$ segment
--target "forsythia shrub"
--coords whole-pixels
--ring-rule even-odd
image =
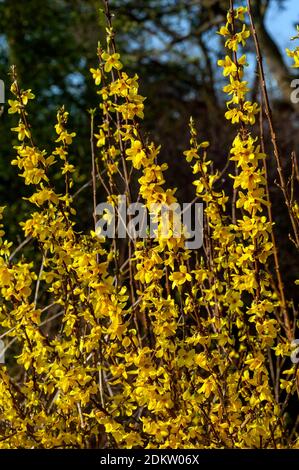
[[[198,250],[185,249],[185,236],[175,237],[172,224],[166,237],[159,236],[161,204],[176,203],[175,189],[166,187],[164,173],[168,166],[158,162],[159,147],[145,139],[139,126],[144,113],[144,99],[139,93],[138,76],[127,76],[117,52],[108,8],[107,13],[107,47],[98,49],[99,66],[91,71],[98,90],[102,121],[94,133],[95,110],[91,110],[94,211],[97,203],[97,185],[99,180],[109,203],[116,206],[119,194],[125,194],[127,202],[132,202],[132,181],[138,181],[139,198],[149,210],[156,204],[157,237],[153,239],[127,239],[125,249],[116,238],[111,241],[101,238],[94,227],[88,234],[76,230],[76,213],[73,194],[75,169],[69,157],[69,147],[76,135],[67,128],[68,112],[62,108],[57,115],[55,147],[50,155],[37,146],[29,123],[27,105],[34,95],[20,89],[15,70],[9,112],[18,115],[16,156],[11,163],[17,166],[25,183],[33,189],[28,201],[36,208],[30,218],[22,223],[24,234],[35,246],[34,258],[28,259],[6,239],[1,225],[0,236],[1,338],[5,340],[9,360],[0,369],[0,448],[133,447],[160,448],[273,447],[299,447],[296,417],[287,412],[290,400],[297,400],[298,368],[290,361],[291,343],[295,336],[296,322],[293,304],[285,298],[279,266],[267,180],[267,169],[263,143],[251,128],[260,115],[260,106],[248,99],[248,84],[244,79],[247,57],[238,52],[252,33],[256,40],[254,25],[248,26],[251,16],[244,6],[228,11],[226,24],[218,32],[225,40],[227,54],[219,63],[228,82],[224,89],[228,96],[226,118],[237,127],[229,158],[235,165],[232,196],[221,189],[221,174],[213,168],[208,156],[208,143],[198,138],[194,123],[190,119],[190,148],[183,153],[191,167],[196,196],[204,205],[204,247]],[[298,235],[298,206],[285,195],[295,243]],[[65,191],[61,195],[54,189],[55,171],[65,176]],[[289,52],[298,67],[298,49]],[[120,265],[120,249],[126,253],[126,261]]]

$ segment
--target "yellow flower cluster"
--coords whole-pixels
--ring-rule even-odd
[[[208,158],[208,141],[199,142],[194,120],[190,119],[190,148],[183,153],[195,176],[194,186],[197,198],[204,202],[204,248],[195,252],[185,248],[185,236],[176,237],[174,220],[169,221],[168,234],[162,233],[161,207],[176,203],[175,189],[166,187],[166,164],[158,161],[160,148],[143,137],[139,124],[144,114],[144,99],[139,93],[138,75],[130,77],[124,72],[110,24],[107,29],[107,50],[98,50],[99,66],[90,70],[99,93],[101,121],[94,135],[95,170],[109,203],[116,208],[119,194],[125,194],[127,203],[132,202],[136,184],[138,196],[157,224],[154,238],[110,241],[96,237],[96,229],[84,234],[76,230],[76,210],[72,195],[74,166],[69,162],[69,148],[76,135],[67,129],[68,113],[62,108],[57,114],[55,149],[48,155],[35,144],[26,109],[32,91],[21,91],[15,76],[12,89],[15,99],[9,102],[11,113],[18,113],[20,120],[15,130],[19,141],[12,164],[17,165],[26,184],[34,188],[29,200],[36,209],[21,225],[25,235],[35,243],[34,258],[13,252],[0,224],[0,337],[5,339],[10,360],[0,369],[0,448],[91,448],[108,447],[136,448],[299,447],[298,432],[291,432],[283,414],[289,398],[296,390],[297,368],[286,366],[292,335],[287,311],[271,267],[275,250],[265,167],[266,157],[250,128],[259,112],[259,105],[247,100],[248,84],[243,80],[246,57],[237,55],[251,33],[245,24],[247,9],[240,7],[228,13],[227,22],[218,32],[226,39],[228,54],[219,64],[229,81],[224,90],[228,97],[226,119],[240,126],[230,151],[230,164],[235,167],[232,196],[220,188],[221,176]],[[49,169],[52,165],[65,179],[65,192],[58,194]]]

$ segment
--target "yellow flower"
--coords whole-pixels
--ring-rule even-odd
[[[59,142],[62,141],[64,145],[69,145],[72,143],[73,139],[76,135],[76,133],[75,132],[69,133],[65,130],[61,131],[59,136],[56,140],[55,142]]]
[[[16,100],[8,100],[8,103],[10,107],[8,110],[8,113],[10,114],[19,113],[20,115],[22,107],[22,106],[20,102]]]
[[[230,76],[230,84],[225,86],[224,85],[223,91],[228,94],[234,94],[237,98],[238,99],[233,102],[237,103],[242,99],[243,99],[246,94],[249,90],[247,86],[248,82],[246,81],[240,81]]]
[[[114,68],[118,70],[122,69],[122,65],[119,59],[120,59],[120,54],[116,53],[111,54],[111,55],[105,52],[101,55],[102,58],[105,62],[104,68],[105,72],[109,72]]]
[[[172,281],[172,288],[178,287],[185,283],[187,281],[189,281],[190,282],[192,278],[190,274],[187,271],[187,267],[184,265],[180,265],[179,270],[172,273],[169,277],[170,281]]]
[[[147,160],[146,154],[143,148],[141,141],[137,140],[135,140],[131,142],[131,147],[125,151],[128,156],[127,159],[132,161],[133,165],[136,169],[140,169],[142,165],[146,164]]]
[[[69,172],[69,173],[73,173],[75,170],[75,169],[74,165],[67,163],[66,162],[62,168],[62,174],[65,174]]]
[[[229,36],[230,34],[229,27],[228,29],[228,24],[224,25],[226,26],[221,26],[220,30],[216,33],[223,36]]]
[[[224,60],[218,60],[218,65],[224,69],[223,71],[223,75],[226,76],[233,74],[236,74],[237,71],[237,67],[235,63],[233,62],[229,56],[226,56]]]
[[[185,151],[182,153],[186,156],[186,160],[187,162],[191,162],[193,158],[198,159],[199,157],[198,152],[197,154],[197,149],[193,148],[192,149]]]
[[[246,29],[246,27],[243,23],[243,27],[241,32],[237,33],[226,41],[225,46],[232,50],[236,52],[238,49],[239,42],[240,43],[244,46],[246,42],[246,40],[250,35],[250,31]]]
[[[233,75],[231,76],[236,77],[238,69],[237,65],[233,62],[229,56],[226,56],[224,60],[218,60],[218,65],[223,68],[223,75],[226,76]],[[247,56],[243,55],[238,59],[239,72],[239,76],[241,79],[242,71],[242,67],[245,66],[246,62],[246,57]]]
[[[91,72],[96,85],[100,85],[102,76],[100,69],[98,69],[90,68],[90,72]]]
[[[233,109],[229,109],[225,114],[226,119],[231,120],[232,123],[239,123],[239,122],[244,120],[244,115],[241,109],[237,108],[231,108]]]
[[[29,89],[21,93],[21,98],[22,104],[26,106],[28,102],[28,100],[36,98],[35,97],[35,96],[31,91],[31,89]]]
[[[294,68],[298,68],[299,66],[299,48],[297,48],[293,51],[289,50],[291,49],[286,49],[287,55],[292,58],[293,58],[294,62],[295,63],[291,66]]]
[[[59,203],[58,202],[58,197],[54,192],[53,190],[46,188],[44,188],[41,184],[41,189],[32,195],[29,199],[30,202],[34,203],[39,206],[43,205],[46,202],[52,202],[55,204]]]
[[[15,132],[18,132],[18,140],[23,141],[25,138],[26,137],[30,138],[31,134],[30,132],[22,122],[21,121],[17,127],[10,129]]]

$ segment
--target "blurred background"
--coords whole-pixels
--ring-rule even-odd
[[[211,141],[210,155],[215,167],[221,170],[226,167],[229,149],[237,129],[224,120],[225,98],[222,89],[225,81],[216,61],[224,55],[223,39],[215,33],[224,21],[229,4],[227,0],[111,0],[117,44],[128,74],[138,73],[141,85],[141,93],[147,97],[145,110],[144,133],[158,144],[162,144],[161,160],[169,163],[168,186],[177,187],[179,199],[187,203],[195,197],[191,171],[181,155],[189,145],[188,123],[190,115],[194,117],[201,139]],[[12,64],[16,65],[22,89],[31,88],[37,97],[30,107],[30,120],[35,138],[41,148],[51,151],[55,137],[54,127],[57,108],[63,104],[70,113],[70,127],[78,133],[70,155],[77,167],[75,191],[90,180],[90,127],[88,109],[96,107],[99,102],[89,68],[97,66],[96,52],[98,41],[105,42],[105,24],[101,0],[0,0],[0,78],[6,83],[6,102],[9,97],[10,80],[9,69]],[[299,23],[299,0],[251,0],[264,59],[275,123],[286,174],[291,172],[291,152],[298,149],[299,104],[293,104],[290,99],[292,78],[296,78],[296,69],[292,69],[284,48],[295,46],[289,39],[296,34],[295,25]],[[19,244],[23,239],[19,224],[33,208],[21,198],[27,194],[14,166],[10,168],[10,160],[14,157],[13,146],[17,143],[10,128],[16,126],[16,116],[7,115],[7,107],[0,118],[0,205],[7,205],[6,224],[10,238]],[[292,244],[288,238],[288,220],[279,188],[275,185],[276,173],[268,131],[265,125],[266,145],[269,157],[270,188],[286,284],[292,292],[293,281],[298,275],[292,252]],[[79,228],[91,228],[92,218],[91,188],[87,186],[75,200],[80,215]],[[251,85],[251,99],[258,99],[259,91],[253,43],[249,41],[247,50],[249,61],[248,79]],[[232,186],[228,175],[233,169],[228,165],[220,183],[226,190]],[[246,2],[235,2],[237,6]]]

